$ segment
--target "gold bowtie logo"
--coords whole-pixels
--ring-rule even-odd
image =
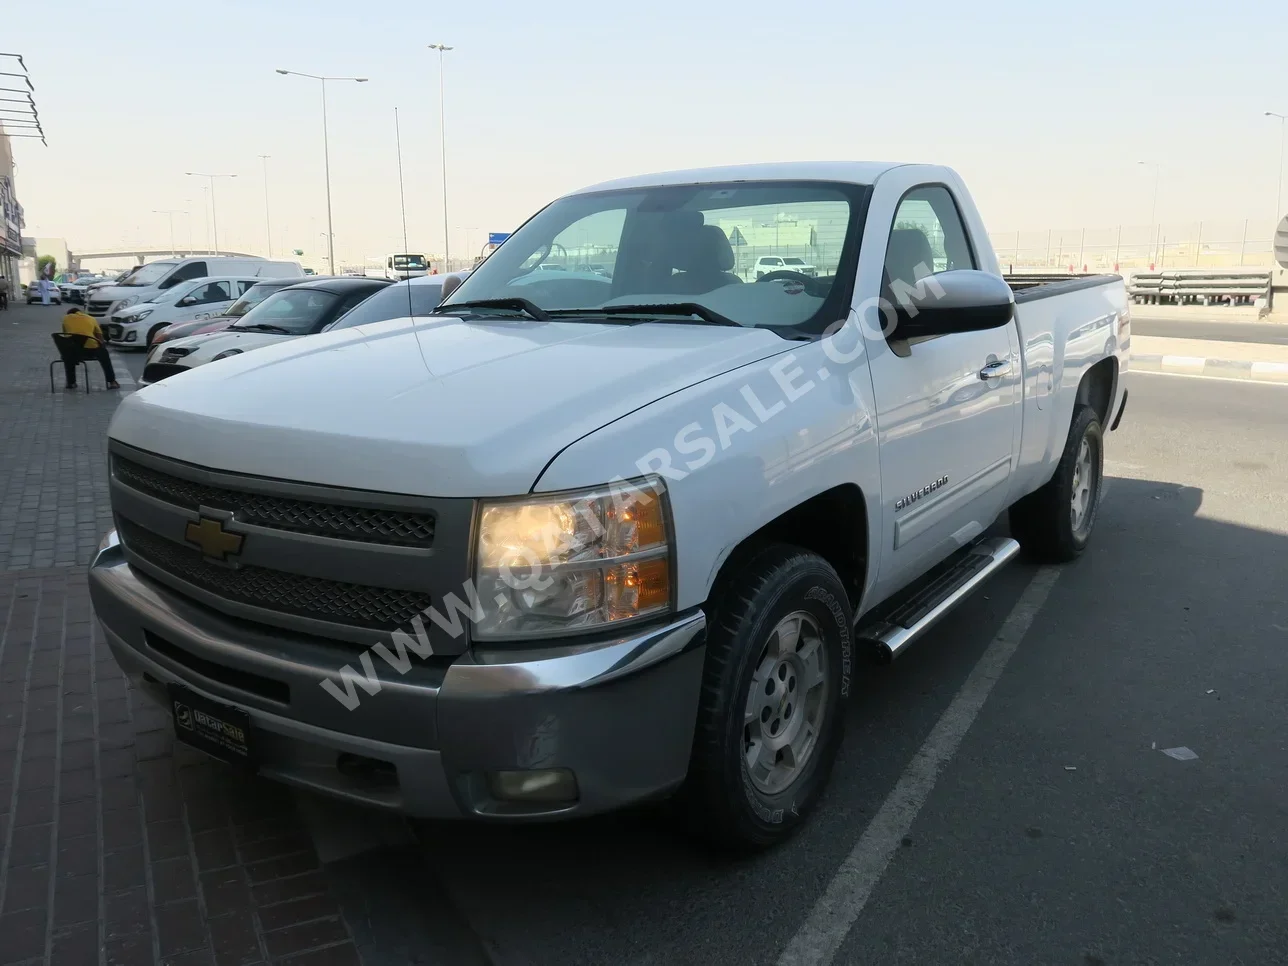
[[[224,529],[222,522],[211,518],[201,517],[199,522],[188,522],[185,531],[185,540],[200,547],[204,556],[220,561],[225,561],[227,557],[237,555],[243,546],[244,536]]]

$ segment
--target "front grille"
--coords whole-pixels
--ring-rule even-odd
[[[188,367],[178,365],[161,363],[153,363],[145,365],[142,375],[143,383],[154,383],[186,371]]]
[[[126,549],[158,570],[223,599],[285,614],[361,628],[390,631],[403,627],[429,607],[431,600],[427,593],[382,588],[317,578],[254,566],[244,565],[233,569],[210,562],[197,550],[159,536],[124,518],[118,518],[118,531]]]
[[[87,309],[90,315],[96,317],[101,317],[106,315],[111,306],[112,302],[102,300],[92,299],[88,301]]]
[[[436,519],[432,513],[359,507],[234,490],[180,478],[116,455],[112,460],[115,478],[125,485],[163,501],[195,512],[200,506],[231,511],[238,522],[311,535],[371,543],[426,548],[433,546]],[[155,364],[145,367],[144,380],[151,381],[149,372],[154,369],[183,369]]]

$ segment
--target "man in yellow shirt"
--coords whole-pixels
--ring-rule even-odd
[[[85,354],[97,360],[102,366],[108,389],[120,389],[115,377],[111,359],[105,344],[105,338],[95,318],[73,307],[65,314],[62,328],[64,333],[85,337],[84,346]],[[76,365],[64,363],[67,388],[76,388]]]

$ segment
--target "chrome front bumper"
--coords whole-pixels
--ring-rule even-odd
[[[477,817],[518,820],[586,815],[665,795],[684,780],[690,753],[704,657],[705,617],[700,610],[632,634],[590,642],[548,642],[539,652],[472,649],[463,656],[415,666],[401,676],[380,657],[372,661],[381,686],[375,695],[355,687],[358,704],[350,710],[321,686],[325,680],[338,684],[345,664],[362,677],[361,651],[350,645],[290,633],[226,616],[140,576],[128,565],[114,533],[106,538],[89,569],[91,599],[113,654],[133,684],[169,710],[168,684],[177,683],[250,714],[263,776],[345,799],[421,817]],[[576,776],[576,802],[549,804],[497,800],[487,778],[496,772],[568,769]],[[338,766],[345,754],[390,765],[374,776]]]

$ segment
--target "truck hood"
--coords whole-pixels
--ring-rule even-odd
[[[293,339],[204,366],[140,390],[121,401],[108,434],[126,444],[206,467],[240,473],[375,491],[446,497],[504,496],[528,493],[547,463],[565,446],[650,402],[721,373],[790,350],[792,344],[763,329],[705,326],[673,322],[634,324],[464,320],[450,318],[396,320]],[[641,458],[660,441],[640,440]]]

